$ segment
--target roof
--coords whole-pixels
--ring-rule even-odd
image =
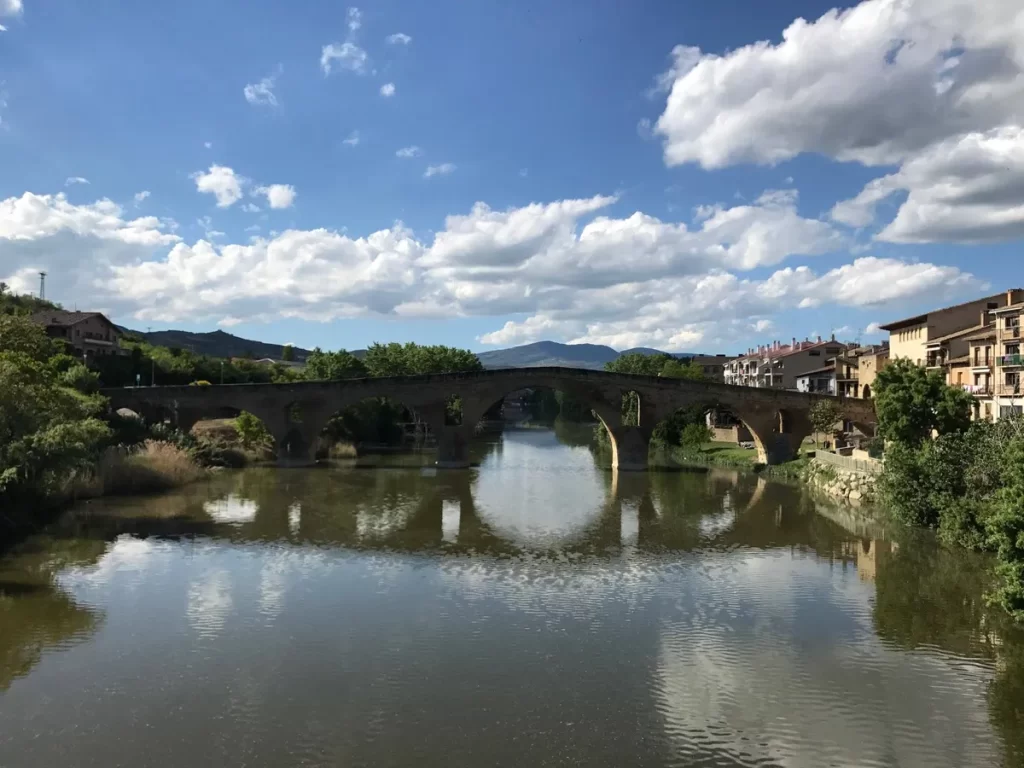
[[[113,327],[113,323],[100,312],[84,312],[60,310],[45,310],[32,314],[31,319],[35,322],[49,326],[72,326],[88,319],[98,317]]]
[[[992,327],[994,331],[994,325],[990,324],[979,324],[974,326],[956,331],[941,337],[934,339],[928,341],[928,345],[937,344],[946,341],[958,338],[966,334],[975,333]]]
[[[1014,311],[1024,311],[1024,302],[1020,302],[1018,303],[998,308],[991,311],[999,313]]]
[[[952,358],[946,363],[949,365],[968,364],[970,361],[970,355],[964,355],[956,358]]]
[[[996,337],[996,330],[994,326],[990,326],[987,330],[964,339],[969,342],[974,341],[979,341],[991,339]]]
[[[852,346],[847,343],[832,339],[827,339],[819,342],[804,341],[802,347],[798,346],[794,349],[792,345],[783,345],[776,349],[769,348],[763,352],[756,352],[752,354],[741,355],[728,362],[769,358],[779,358],[822,347],[828,345],[838,345],[846,351]]]
[[[828,372],[831,373],[835,373],[835,369],[834,366],[828,366],[808,371],[795,375],[795,378],[803,378],[803,377],[815,374]]]
[[[982,302],[998,301],[1001,298],[1006,300],[1006,291],[992,296],[983,297],[959,304],[941,308],[916,316],[892,322],[886,325],[880,326],[881,330],[889,331],[896,330],[904,327],[916,325],[926,322],[930,315],[942,313],[948,311],[965,307]]]

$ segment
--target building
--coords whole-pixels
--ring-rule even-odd
[[[801,392],[833,395],[837,394],[837,373],[835,363],[833,362],[827,366],[800,374],[796,378],[796,389]]]
[[[1024,292],[1016,292],[1021,295],[1010,296],[1008,291],[1009,304],[993,311],[995,336],[994,351],[994,360],[995,364],[993,413],[1000,418],[1024,412],[1024,389],[1021,382],[1024,371],[1024,357],[1021,353],[1021,321],[1024,316]]]
[[[971,393],[975,398],[974,418],[993,419],[995,414],[993,397],[996,372],[996,356],[994,352],[996,339],[996,328],[993,322],[981,331],[967,337],[968,352],[965,358],[956,358],[950,361],[947,374],[947,383],[952,386],[957,386]]]
[[[1024,300],[1024,290],[1015,289],[991,296],[897,321],[880,327],[889,333],[890,359],[905,358],[921,366],[928,365],[929,344],[945,338],[955,333],[978,326],[981,313],[998,309]]]
[[[76,352],[84,357],[126,354],[119,344],[123,334],[106,316],[98,312],[83,312],[59,310],[44,310],[31,315],[33,321],[44,326],[48,336],[65,341]]]
[[[823,341],[819,336],[816,341],[793,339],[791,345],[784,345],[779,341],[749,349],[747,353],[727,363],[724,367],[724,383],[746,386],[796,390],[798,377],[803,374],[823,368],[828,359],[845,353],[851,346],[832,339]]]
[[[889,360],[889,350],[888,341],[878,345],[865,345],[854,350],[853,355],[857,362],[856,385],[853,395],[866,399],[871,398],[878,372],[885,368]]]
[[[705,377],[710,380],[720,382],[724,381],[725,366],[733,359],[725,354],[720,354],[711,356],[695,356],[689,359],[690,363],[701,366]],[[681,358],[682,363],[686,361]]]

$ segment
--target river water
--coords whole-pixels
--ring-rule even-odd
[[[1008,766],[1021,764],[1024,698],[1024,643],[983,606],[988,561],[942,550],[928,537],[899,537],[811,499],[795,487],[721,469],[614,476],[562,431],[512,430],[480,442],[476,469],[444,472],[394,457],[376,466],[227,472],[168,496],[94,501],[0,560],[0,767],[47,766],[886,766]]]

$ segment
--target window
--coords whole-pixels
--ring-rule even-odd
[[[1008,387],[1012,387],[1016,388],[1019,387],[1020,381],[1020,376],[1019,372],[1005,372],[1005,383]]]
[[[809,351],[809,356],[820,356],[821,353],[820,350],[813,350]]]
[[[998,303],[996,302],[988,302],[987,305],[987,309],[991,310],[999,308],[998,307]]]
[[[1008,406],[1000,406],[1000,418],[1004,418],[1024,413],[1024,406],[1018,405],[1012,405]]]

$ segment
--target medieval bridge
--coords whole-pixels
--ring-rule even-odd
[[[510,393],[525,389],[547,388],[564,392],[587,404],[610,431],[614,468],[624,470],[647,469],[648,442],[656,425],[678,409],[695,404],[711,404],[726,409],[747,426],[753,436],[761,463],[774,464],[793,458],[803,439],[811,434],[810,408],[819,400],[828,399],[838,402],[842,416],[870,434],[876,421],[872,402],[864,400],[724,384],[556,367],[487,370],[479,372],[286,383],[141,387],[102,390],[114,409],[127,408],[150,420],[172,416],[180,429],[189,430],[199,419],[231,417],[244,409],[260,418],[273,436],[282,462],[312,463],[318,435],[331,416],[369,397],[386,397],[401,403],[425,422],[436,437],[439,467],[468,467],[468,448],[476,425],[490,407]],[[622,424],[622,395],[633,391],[639,396],[639,426]],[[452,395],[462,398],[461,424],[448,423],[445,406]]]

